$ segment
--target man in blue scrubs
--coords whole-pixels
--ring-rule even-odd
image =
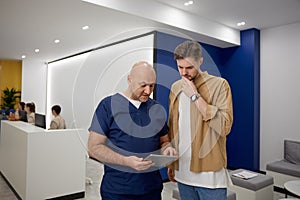
[[[152,65],[146,62],[137,62],[132,68],[128,77],[128,87],[126,91],[109,96],[103,99],[99,104],[94,114],[91,126],[89,129],[90,133],[88,144],[89,155],[105,164],[104,173],[101,185],[101,195],[103,200],[124,200],[161,200],[162,180],[158,168],[154,167],[152,162],[142,159],[151,153],[168,155],[172,155],[176,154],[175,150],[169,145],[169,140],[167,134],[166,113],[162,106],[155,101],[149,98],[154,88],[156,80],[156,75]]]

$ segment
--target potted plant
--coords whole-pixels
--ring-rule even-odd
[[[17,99],[20,99],[21,97],[21,91],[19,91],[14,88],[8,89],[10,88],[7,88],[3,90],[2,101],[1,108],[4,109],[14,109],[15,104],[17,103]]]

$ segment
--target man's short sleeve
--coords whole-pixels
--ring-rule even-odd
[[[165,124],[161,131],[160,132],[160,137],[161,137],[167,134],[168,132],[168,127],[166,122]]]
[[[109,132],[110,111],[109,106],[110,105],[107,100],[108,99],[103,99],[99,104],[93,116],[90,128],[87,130],[92,131],[93,131],[97,133],[107,135]]]

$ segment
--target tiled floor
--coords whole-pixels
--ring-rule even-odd
[[[92,184],[86,184],[86,189],[85,198],[80,199],[82,200],[101,200],[101,198],[99,194],[99,189],[102,176],[103,172],[103,166],[97,162],[93,160],[88,159],[87,162],[87,177],[91,179],[92,180]],[[0,175],[0,200],[17,200],[17,199],[14,194],[7,185],[6,183]],[[175,183],[167,182],[169,183],[164,183],[164,187],[162,195],[163,199],[164,200],[172,200],[172,193],[173,189],[177,187]],[[274,192],[274,200],[277,200],[284,197],[284,194]]]
[[[92,180],[92,185],[86,184],[86,193],[85,198],[81,199],[84,200],[100,200],[101,198],[99,194],[100,183],[102,178],[103,170],[103,165],[102,165],[95,161],[90,159],[88,160],[87,161],[87,178]],[[163,200],[171,200],[172,194],[173,189],[177,187],[175,183],[167,182],[169,183],[164,183],[164,189],[162,194]]]
[[[2,177],[1,175],[0,178],[0,199],[3,200],[17,200],[17,199],[14,194],[10,189]]]

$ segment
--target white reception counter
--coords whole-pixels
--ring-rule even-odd
[[[2,174],[22,200],[38,200],[62,197],[71,199],[84,197],[85,191],[85,181],[86,155],[84,146],[81,142],[79,135],[85,132],[82,130],[75,129],[53,130],[46,130],[24,122],[16,121],[1,121],[0,146],[0,170]]]

